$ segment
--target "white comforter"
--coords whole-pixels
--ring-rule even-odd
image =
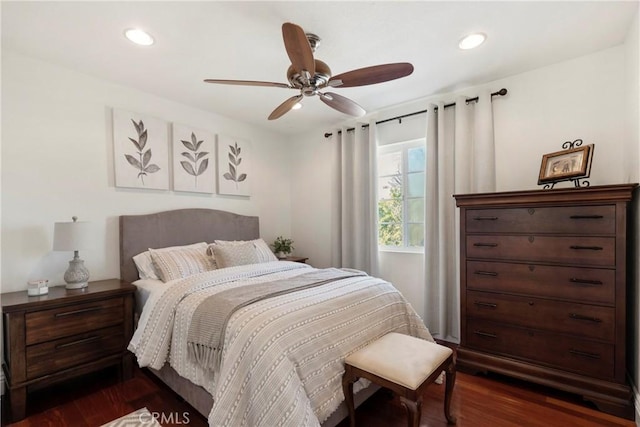
[[[280,261],[214,270],[164,284],[148,298],[129,348],[137,357],[140,366],[160,369],[167,361],[181,375],[209,391],[215,399],[209,418],[209,426],[292,426],[319,426],[338,406],[343,399],[341,381],[345,356],[363,347],[389,332],[395,331],[434,341],[420,318],[397,290],[388,282],[368,276],[351,277],[333,283],[264,300],[239,310],[230,319],[226,332],[219,374],[203,370],[187,356],[187,333],[191,317],[198,304],[208,296],[234,286],[285,279],[309,272],[312,267],[304,264]]]

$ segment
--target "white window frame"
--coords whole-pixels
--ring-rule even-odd
[[[408,200],[406,186],[408,181],[407,177],[408,173],[408,150],[413,148],[424,147],[426,156],[426,138],[413,139],[415,140],[402,141],[378,146],[377,153],[378,156],[396,152],[401,152],[403,193],[403,216],[402,220],[403,234],[403,242],[402,246],[377,245],[380,252],[395,252],[418,253],[424,253],[424,247],[412,246],[407,246],[408,232],[408,223],[407,219],[408,213]],[[379,224],[376,233],[376,239],[379,239]],[[379,183],[379,179],[383,176],[377,175],[376,187]],[[379,194],[376,203],[376,208],[381,198]],[[426,198],[423,196],[425,207],[426,210]],[[424,172],[426,175],[426,166]]]

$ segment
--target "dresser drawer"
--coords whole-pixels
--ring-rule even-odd
[[[466,300],[466,316],[555,332],[569,334],[606,341],[610,341],[614,338],[615,324],[615,309],[611,307],[606,307],[542,299],[485,292],[467,291]]]
[[[615,301],[615,270],[598,268],[585,268],[497,262],[483,261],[466,261],[466,277],[467,289],[494,291],[564,299],[569,300],[614,305]]]
[[[87,362],[94,361],[102,357],[123,352],[126,345],[123,328],[119,326],[114,326],[39,344],[28,346],[26,350],[27,379],[35,378],[62,370],[66,368],[75,367]]]
[[[615,221],[616,217],[615,206],[610,205],[602,206],[577,206],[545,208],[543,207],[491,209],[467,209],[466,214],[466,228],[468,233],[486,233],[490,232],[521,233],[532,233],[593,234],[598,235],[615,234]]]
[[[488,321],[467,319],[466,347],[534,362],[557,368],[601,378],[613,378],[615,374],[614,356],[616,347],[612,344],[607,344],[530,329],[517,327]]]
[[[122,323],[124,318],[124,301],[122,297],[117,297],[98,301],[72,305],[48,310],[26,313],[25,317],[26,327],[26,344],[28,345],[73,335],[113,325]]]
[[[466,235],[466,256],[470,258],[540,262],[564,263],[573,264],[583,264],[595,266],[615,266],[615,237],[564,237],[532,235],[528,236],[520,235],[514,236],[492,235]]]

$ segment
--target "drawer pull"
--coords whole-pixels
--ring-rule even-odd
[[[86,338],[67,343],[56,345],[56,349],[60,349],[77,345],[85,343],[94,341],[100,338],[98,337],[100,336],[91,336]]]
[[[581,315],[573,313],[569,313],[569,317],[576,320],[582,320],[589,321],[597,323],[601,323],[602,321],[601,319],[594,317]]]
[[[487,220],[492,221],[498,220],[498,217],[492,216],[475,216],[477,217],[473,217],[473,219],[479,221],[483,221]]]
[[[97,311],[101,309],[101,307],[90,307],[88,308],[82,309],[66,312],[61,313],[57,313],[56,312],[55,317],[62,317],[79,314],[88,312]]]
[[[497,335],[479,330],[476,330],[475,332],[474,330],[474,334],[484,337],[493,338],[497,338]]]
[[[571,218],[569,219],[601,219],[605,217],[602,215],[573,215],[569,217]]]
[[[490,308],[497,308],[497,304],[493,303],[482,302],[480,301],[475,301],[474,304],[478,306]]]
[[[593,359],[600,359],[600,355],[596,353],[594,353],[583,351],[572,349],[570,349],[569,352],[574,355]]]
[[[593,285],[602,285],[603,283],[602,281],[598,280],[581,279],[575,278],[569,278],[570,282],[575,283]]]
[[[478,275],[493,276],[498,276],[498,274],[497,272],[483,271],[476,271],[473,273]]]
[[[569,248],[576,250],[595,250],[593,251],[603,250],[603,247],[597,246],[585,246],[573,245]]]
[[[496,243],[474,243],[473,246],[478,247],[496,247],[499,245]]]

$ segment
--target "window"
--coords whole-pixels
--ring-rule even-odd
[[[394,250],[394,249],[420,251],[424,246],[425,176],[425,146],[424,139],[385,145],[378,148],[378,243],[381,249]]]

